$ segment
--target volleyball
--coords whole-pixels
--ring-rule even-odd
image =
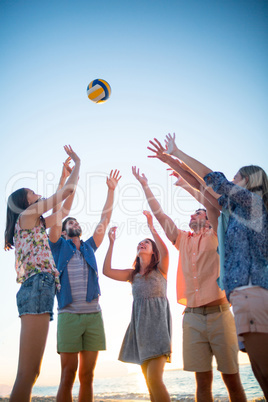
[[[87,95],[89,99],[95,103],[101,103],[106,102],[109,98],[111,94],[111,88],[107,81],[106,81],[102,79],[96,79],[92,81],[91,81],[87,87]]]

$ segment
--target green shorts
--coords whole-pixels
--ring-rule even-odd
[[[58,314],[57,341],[57,353],[77,353],[84,350],[87,351],[97,351],[106,349],[105,334],[101,311],[96,313],[81,314],[63,313]]]

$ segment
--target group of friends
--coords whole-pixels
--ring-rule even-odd
[[[141,185],[151,211],[143,211],[152,237],[139,242],[134,263],[130,269],[116,269],[112,267],[112,257],[116,235],[116,227],[109,228],[109,245],[103,266],[103,274],[113,280],[131,282],[133,297],[131,320],[124,337],[119,356],[119,361],[140,364],[152,402],[169,402],[170,397],[163,381],[164,365],[171,359],[171,317],[169,303],[166,295],[169,260],[168,249],[156,230],[153,221],[154,216],[171,242],[179,252],[177,275],[177,301],[185,307],[183,318],[183,360],[184,370],[195,372],[196,384],[196,401],[212,402],[212,360],[214,356],[232,402],[245,402],[246,398],[239,375],[238,356],[239,348],[248,354],[254,374],[268,400],[268,179],[264,169],[252,165],[241,168],[230,182],[222,173],[213,171],[178,148],[173,135],[167,134],[164,146],[156,139],[150,142],[151,157],[156,158],[168,165],[176,179],[176,185],[184,188],[203,206],[191,215],[188,231],[181,230],[163,210],[150,188],[146,176],[133,166],[132,173]],[[115,190],[121,177],[118,170],[112,170],[106,182],[108,190],[100,220],[92,236],[85,241],[81,240],[82,229],[75,218],[69,216],[79,176],[80,159],[70,146],[64,146],[68,157],[64,164],[58,188],[55,194],[45,199],[25,187],[12,193],[8,199],[5,239],[5,250],[15,249],[17,280],[21,285],[17,295],[17,303],[21,324],[20,347],[17,374],[9,402],[27,402],[31,400],[32,388],[39,374],[50,322],[53,318],[53,307],[55,293],[58,300],[57,350],[61,360],[61,378],[57,396],[59,402],[72,402],[72,390],[77,371],[80,383],[78,402],[93,402],[93,377],[99,351],[106,349],[104,328],[99,300],[100,292],[95,252],[102,242],[111,218]],[[44,218],[44,214],[51,209],[52,214]],[[69,167],[72,159],[74,166]]]

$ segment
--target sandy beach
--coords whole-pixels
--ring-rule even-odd
[[[121,399],[102,399],[96,398],[95,397],[94,402],[136,402],[138,400]],[[36,397],[32,396],[32,402],[56,402],[56,398],[51,396],[52,397],[46,396],[48,397]],[[178,400],[172,399],[172,402],[194,402],[194,398],[190,398],[189,397],[185,398],[181,398]],[[214,398],[214,402],[229,402],[229,398]],[[266,402],[265,398],[256,398],[249,401],[247,402]],[[1,398],[0,396],[0,401],[7,402],[9,401],[9,398]],[[150,400],[148,399],[137,399],[140,401],[148,402]],[[79,398],[75,397],[74,396],[73,401],[73,402],[77,402]]]

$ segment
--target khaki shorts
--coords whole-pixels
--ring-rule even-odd
[[[63,313],[58,314],[57,341],[57,353],[77,353],[84,350],[87,351],[97,351],[106,349],[105,336],[101,311],[96,313],[83,314]]]
[[[268,290],[260,287],[250,287],[250,288],[234,290],[230,295],[230,300],[233,306],[236,328],[238,336],[239,341],[243,341],[245,339],[241,335],[244,333],[251,332],[268,333]]]
[[[234,374],[238,372],[238,343],[235,325],[234,318],[230,310],[228,310],[205,315],[192,312],[188,312],[184,314],[183,323],[183,353],[184,371],[204,372],[212,370],[212,363],[213,355],[215,356],[218,370],[225,374]]]

